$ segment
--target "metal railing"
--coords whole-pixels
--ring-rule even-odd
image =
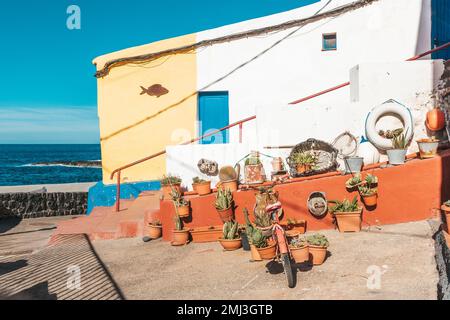
[[[144,158],[123,166],[113,171],[110,178],[113,179],[117,173],[116,200],[116,211],[120,211],[121,172],[124,170],[147,161],[155,158],[162,155],[166,154],[166,151],[164,150]],[[243,135],[243,124],[256,119],[256,115],[242,120],[238,121],[220,129],[213,131],[209,133],[182,143],[179,145],[187,145],[199,141],[203,139],[214,135],[221,132],[237,126],[239,127],[239,142],[242,143]],[[314,98],[350,85],[350,82],[346,82],[341,84],[297,100],[290,103],[292,105],[300,103]],[[423,53],[410,58],[405,61],[412,61],[417,60],[432,53],[445,49],[450,47],[450,41],[448,43],[427,51]]]

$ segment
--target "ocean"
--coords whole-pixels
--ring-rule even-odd
[[[100,145],[71,145],[0,145],[0,186],[32,185],[39,184],[55,184],[85,182],[95,182],[102,180],[102,174],[100,166],[101,153],[100,150]]]

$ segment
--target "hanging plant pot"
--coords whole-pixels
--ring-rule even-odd
[[[300,248],[294,247],[290,247],[290,251],[292,256],[294,260],[297,264],[309,261],[309,247],[307,246],[305,246]]]
[[[234,251],[240,249],[242,246],[242,240],[241,238],[237,239],[230,239],[232,240],[226,239],[222,239],[222,238],[218,240],[224,249],[224,250],[229,251]]]
[[[161,237],[162,235],[162,226],[158,225],[151,225],[151,223],[148,227],[148,236],[152,239],[157,239]]]
[[[315,265],[322,265],[324,262],[326,258],[327,254],[327,247],[323,247],[311,245],[308,246],[308,247],[311,260],[312,264]]]
[[[363,166],[364,158],[360,157],[345,157],[344,160],[346,170],[346,174],[353,173],[357,173],[361,172],[362,166]]]
[[[363,194],[362,199],[364,203],[367,207],[372,207],[377,205],[378,194],[376,193],[369,195],[364,195]]]
[[[275,243],[273,244],[268,244],[270,245],[264,248],[257,248],[257,250],[262,260],[272,260],[276,255],[276,245]]]
[[[181,230],[173,230],[172,241],[172,245],[177,246],[186,244],[189,240],[189,229],[185,229]]]
[[[197,183],[199,184],[193,184],[193,188],[196,193],[200,196],[207,195],[211,193],[211,181],[206,181],[208,182]]]
[[[190,209],[189,205],[185,205],[183,206],[177,207],[178,214],[180,218],[184,218],[189,217],[190,213]]]
[[[171,196],[172,188],[178,192],[178,193],[182,194],[181,185],[182,184],[177,184],[173,185],[170,185],[162,186],[161,189],[163,193],[163,198],[166,200],[170,200],[171,198]]]
[[[339,231],[342,232],[359,232],[361,229],[362,218],[361,217],[362,213],[362,209],[359,210],[361,211],[355,212],[338,212],[334,213]]]
[[[428,112],[426,118],[426,125],[429,130],[434,131],[439,131],[445,128],[445,115],[443,111],[437,108],[434,109],[429,111]]]
[[[230,207],[230,208],[223,210],[218,210],[216,209],[223,223],[228,222],[229,222],[233,220],[233,207]]]
[[[439,144],[439,140],[429,139],[422,139],[417,141],[419,148],[420,155],[421,159],[425,159],[432,158],[436,156]]]
[[[405,149],[389,149],[391,150],[387,150],[388,160],[391,165],[400,165],[405,163],[406,156],[407,150]]]

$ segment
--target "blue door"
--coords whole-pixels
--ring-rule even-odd
[[[443,45],[450,42],[450,0],[432,0],[432,43],[435,47]],[[436,52],[432,54],[432,59],[450,59],[450,48],[447,48]]]
[[[198,109],[199,131],[200,135],[202,136],[229,125],[229,101],[228,92],[200,92],[198,98]],[[205,138],[200,141],[201,144],[215,144],[228,143],[229,139],[228,129],[221,132]]]

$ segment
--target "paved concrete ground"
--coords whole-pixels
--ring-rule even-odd
[[[336,231],[323,232],[329,237],[331,243],[330,256],[324,265],[316,267],[300,266],[297,270],[298,283],[295,289],[288,289],[285,277],[275,265],[270,266],[271,273],[267,271],[266,262],[249,263],[250,253],[241,250],[233,252],[223,252],[218,243],[200,244],[193,244],[183,247],[173,247],[160,240],[144,244],[140,239],[129,239],[94,242],[94,247],[127,299],[436,299],[438,278],[434,256],[434,246],[431,229],[427,221],[387,226],[353,234],[341,234]],[[372,278],[367,271],[371,266],[372,272],[385,272],[381,277],[381,289],[369,289],[367,284]]]

